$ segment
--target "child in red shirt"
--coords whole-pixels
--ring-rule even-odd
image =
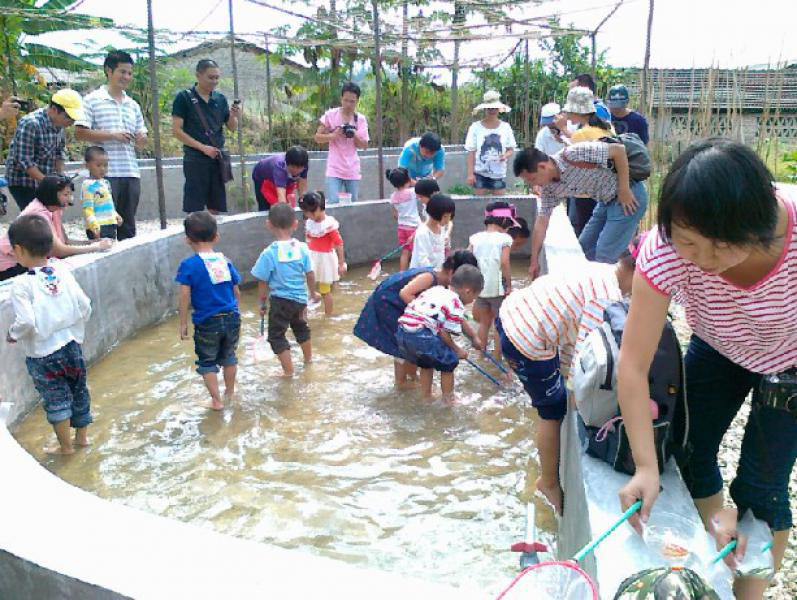
[[[325,214],[325,197],[322,191],[305,193],[299,202],[299,206],[304,213],[306,238],[310,252],[313,269],[320,293],[322,297],[326,316],[331,316],[333,309],[332,286],[347,270],[344,253],[344,244],[339,232],[339,222],[334,218]]]

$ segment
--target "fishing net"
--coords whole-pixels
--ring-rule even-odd
[[[501,595],[497,599],[512,600],[599,600],[596,586],[587,573],[574,562],[564,561],[549,561],[532,566],[522,571]]]

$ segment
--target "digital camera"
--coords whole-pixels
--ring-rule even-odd
[[[348,123],[341,126],[341,128],[346,138],[353,138],[355,134],[356,130],[356,126]]]
[[[761,404],[788,411],[797,419],[797,370],[792,369],[778,374],[764,375],[761,379],[759,386]]]

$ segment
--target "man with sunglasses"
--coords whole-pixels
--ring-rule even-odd
[[[51,97],[49,106],[37,110],[22,118],[19,122],[9,149],[6,165],[6,175],[11,193],[21,211],[35,198],[37,185],[49,174],[63,172],[65,157],[65,128],[72,126],[76,121],[84,118],[81,96],[76,91],[69,89],[61,89]]]

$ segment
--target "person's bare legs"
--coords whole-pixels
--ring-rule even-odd
[[[224,398],[225,402],[230,402],[234,398],[237,370],[237,365],[232,365],[223,367],[223,376],[225,384],[225,389]]]
[[[87,434],[87,426],[75,429],[74,445],[78,447],[86,447],[90,445]]]
[[[562,512],[563,491],[560,484],[558,471],[560,450],[560,436],[561,420],[540,419],[537,424],[536,443],[540,460],[540,475],[536,482],[536,488],[548,501],[554,507],[556,514],[561,516]]]
[[[423,398],[432,398],[432,388],[434,371],[431,369],[425,369],[421,368],[420,371],[420,377],[421,393]]]
[[[402,250],[400,257],[399,270],[402,271],[406,271],[409,267],[411,256],[411,252],[406,248]]]
[[[413,386],[415,381],[417,378],[417,374],[415,371],[415,365],[399,359],[394,359],[394,366],[395,384],[398,389],[406,389]]]
[[[500,337],[498,333],[497,329],[493,329],[492,331],[494,343],[493,355],[498,362],[502,361],[502,355]],[[491,322],[494,323],[494,317]]]
[[[312,350],[311,341],[309,340],[299,345],[301,349],[303,354],[303,360],[306,365],[312,362]]]
[[[452,402],[454,399],[454,371],[450,372],[441,372],[441,387],[443,400],[447,402]]]
[[[291,356],[290,349],[286,349],[278,354],[277,356],[283,370],[283,376],[287,378],[293,377],[294,373],[292,360]]]
[[[474,304],[473,311],[472,309],[474,319],[478,322],[478,329],[477,334],[479,338],[484,345],[484,351],[487,352],[488,335],[490,328],[492,311],[488,308],[486,308],[480,304],[478,305]]]
[[[322,295],[322,299],[324,307],[325,316],[332,316],[334,306],[333,301],[332,293],[331,291]]]
[[[58,440],[58,445],[45,448],[45,452],[49,454],[69,455],[74,453],[74,448],[71,439],[71,433],[70,422],[69,418],[52,425]]]
[[[219,389],[217,373],[215,372],[211,372],[209,373],[204,373],[202,377],[206,387],[211,397],[211,403],[210,407],[214,410],[221,410],[225,407],[222,401],[221,401]]]

